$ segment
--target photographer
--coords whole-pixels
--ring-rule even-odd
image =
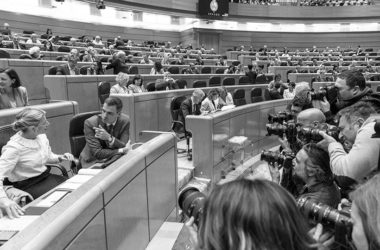
[[[290,250],[305,250],[318,249],[323,245],[316,242],[308,233],[307,223],[297,207],[295,200],[287,191],[275,183],[270,181],[257,179],[255,180],[240,179],[221,185],[216,185],[209,196],[206,200],[202,216],[198,235],[196,235],[193,222],[193,218],[187,223],[195,241],[198,249],[212,250],[213,249],[223,250],[240,249],[244,250],[253,249]]]
[[[294,162],[293,171],[289,172],[284,169],[281,186],[285,183],[293,183],[297,188],[297,190],[289,190],[298,198],[304,198],[308,197],[312,201],[325,204],[335,208],[337,207],[340,201],[340,192],[333,180],[333,175],[330,168],[328,153],[314,143],[309,143],[302,147],[302,148],[297,154]],[[279,171],[277,167],[268,166],[269,167],[273,180],[277,182],[279,181]],[[290,172],[293,176],[288,176]],[[288,186],[292,188],[292,185]]]
[[[370,176],[378,167],[378,163],[380,147],[380,139],[370,138],[375,133],[374,126],[375,122],[374,118],[369,116],[376,114],[376,112],[373,107],[367,103],[363,102],[359,102],[338,112],[340,116],[339,125],[340,135],[343,145],[330,136],[323,132],[319,133],[325,138],[318,144],[326,150],[328,150],[331,161],[331,167],[332,171],[337,177],[338,184],[343,188],[352,188],[352,185],[356,182],[362,182],[365,178]],[[346,153],[345,149],[350,153]]]
[[[353,202],[351,213],[351,217],[353,221],[353,225],[352,238],[355,245],[357,249],[364,250],[375,250],[380,249],[380,179],[380,175],[378,174],[373,177],[366,183],[353,192],[350,196]]]

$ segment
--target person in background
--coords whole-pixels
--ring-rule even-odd
[[[104,75],[104,71],[103,69],[102,62],[100,61],[96,61],[92,63],[91,66],[87,68],[87,75]]]
[[[281,78],[281,74],[276,74],[274,78],[275,79],[271,81],[268,85],[269,92],[270,91],[274,89],[276,85],[279,85],[280,89],[281,87],[285,89],[288,87],[282,82]]]
[[[123,105],[122,101],[116,97],[108,97],[103,104],[101,114],[90,117],[84,123],[84,133],[86,141],[86,144],[80,155],[80,161],[83,168],[87,168],[98,162],[103,162],[109,158],[117,154],[127,154],[129,150],[129,136],[130,120],[128,116],[122,113]]]
[[[186,64],[184,60],[184,57],[181,55],[179,55],[178,60],[173,63],[176,65],[185,65]]]
[[[148,64],[152,65],[155,63],[151,60],[150,60],[148,55],[146,54],[145,53],[142,57],[142,58],[139,63],[140,64]]]
[[[97,61],[97,58],[96,53],[97,53],[96,49],[95,49],[91,46],[86,49],[86,53],[83,57],[82,61],[85,62],[93,62]]]
[[[144,88],[143,81],[140,75],[138,74],[133,78],[132,82],[128,87],[129,91],[133,93],[140,93],[148,91]]]
[[[186,116],[191,115],[200,115],[201,113],[201,103],[205,95],[205,93],[200,89],[195,89],[192,94],[192,96],[183,101],[180,107],[181,111],[179,115],[179,119],[184,125]]]
[[[151,68],[150,75],[163,74],[164,72],[161,62],[155,62],[152,69]]]
[[[295,95],[295,89],[294,91],[295,85],[295,83],[294,82],[290,82],[288,86],[288,89],[285,89],[283,95],[284,99],[293,99]]]
[[[225,104],[226,105],[234,105],[233,100],[232,94],[228,92],[225,86],[224,86],[217,88],[220,97]]]
[[[190,63],[188,68],[184,71],[184,74],[199,74],[199,70],[196,68],[194,63]]]
[[[245,75],[245,73],[246,73],[244,69],[244,65],[242,64],[240,64],[236,67],[235,74],[241,74]]]
[[[186,224],[191,234],[191,239],[195,244],[196,249],[216,249],[220,250],[241,249],[302,250],[316,250],[322,245],[308,233],[309,229],[307,223],[299,210],[293,197],[283,188],[277,184],[271,181],[259,179],[251,180],[243,179],[239,179],[220,185],[216,185],[206,199],[203,212],[200,219],[199,233],[197,234],[193,216]]]
[[[123,72],[127,73],[128,69],[128,67],[126,64],[126,55],[124,51],[118,51],[115,55],[115,59],[108,65],[107,65],[105,69],[109,69],[113,68],[113,72],[115,75],[119,73],[119,72]]]
[[[29,39],[25,42],[28,44],[41,44],[41,43],[38,38],[38,35],[34,33],[32,34],[31,35],[30,39]]]
[[[103,41],[102,43],[101,38],[98,34],[96,37],[95,35],[95,39],[91,42],[95,45],[103,45]]]
[[[12,36],[12,43],[7,47],[13,49],[26,50],[26,46],[24,44],[20,43],[21,39],[17,34],[16,34]]]
[[[73,55],[69,55],[68,58],[68,62],[65,64],[61,65],[57,68],[57,72],[56,75],[78,75],[80,74],[79,70],[78,66],[77,68],[78,57],[77,57]]]
[[[40,48],[36,46],[32,47],[29,50],[29,55],[31,56],[32,60],[41,60],[43,56],[40,51]]]
[[[226,70],[225,68],[224,74],[235,74],[236,68],[234,65],[230,65]]]
[[[353,223],[352,238],[353,242],[357,249],[364,250],[375,250],[380,249],[380,193],[379,195],[380,187],[380,175],[377,174],[350,194],[350,197],[352,201],[351,216]]]
[[[170,54],[168,53],[164,53],[163,58],[161,61],[162,66],[163,65],[167,65],[170,64],[170,59],[169,61]]]
[[[257,75],[256,71],[253,70],[253,66],[254,65],[250,64],[248,66],[248,70],[249,71],[245,72],[246,77],[247,75],[249,79],[249,81],[251,84],[255,84]]]
[[[46,112],[37,108],[25,108],[17,114],[13,124],[13,128],[17,133],[11,137],[7,144],[3,147],[0,159],[0,186],[9,185],[22,190],[30,194],[35,199],[39,197],[68,179],[62,176],[51,174],[50,169],[46,164],[53,163],[58,163],[64,160],[73,161],[74,159],[73,155],[69,153],[61,155],[57,155],[52,152],[49,143],[46,133],[49,123],[46,118]]]
[[[111,87],[110,92],[112,94],[129,94],[130,92],[130,90],[128,88],[129,76],[127,73],[119,72],[115,78],[116,84]]]
[[[9,68],[4,70],[0,70],[0,109],[6,109],[10,108],[23,107],[28,105],[28,96],[27,91],[25,87],[21,86],[21,82],[19,77],[17,73],[14,69]]]
[[[214,112],[221,109],[224,105],[226,105],[222,99],[220,98],[219,93],[217,89],[211,89],[208,94],[206,98],[202,101],[200,110],[202,114],[205,114]]]
[[[44,51],[54,51],[54,49],[52,41],[50,39],[48,40],[44,43]]]
[[[272,100],[281,99],[283,99],[283,96],[281,94],[281,84],[279,83],[275,83],[273,88],[269,90],[269,94]]]
[[[4,23],[3,25],[3,29],[1,31],[2,35],[10,35],[8,36],[12,35],[12,33],[10,27],[8,23]]]
[[[226,64],[222,56],[221,55],[218,59],[218,60],[215,65],[218,66],[226,66]]]
[[[196,58],[195,65],[204,65],[204,63],[203,59],[201,55],[198,55]]]

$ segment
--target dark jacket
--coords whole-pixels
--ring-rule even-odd
[[[247,73],[246,71],[246,76],[248,76],[249,80],[252,84],[255,84],[256,82],[257,73],[253,71],[248,71]]]

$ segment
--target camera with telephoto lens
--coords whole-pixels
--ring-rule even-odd
[[[268,163],[274,165],[272,164],[277,163],[281,169],[281,167],[288,169],[292,167],[293,165],[293,160],[295,157],[293,153],[287,153],[289,152],[284,153],[280,153],[276,152],[263,150],[261,154],[260,160],[268,162]]]
[[[311,98],[313,100],[318,100],[323,101],[323,99],[325,96],[327,100],[330,104],[335,103],[338,97],[338,93],[339,93],[338,89],[334,86],[327,86],[325,87],[321,87],[318,92],[314,91],[310,92]]]
[[[338,128],[334,126],[330,126],[330,127],[326,129],[322,129],[310,128],[306,127],[299,129],[298,134],[299,135],[297,135],[299,139],[305,142],[311,142],[309,141],[318,142],[322,140],[323,140],[323,136],[319,134],[321,130],[327,134],[332,137],[336,140],[339,141],[339,130]]]
[[[179,207],[181,208],[184,213],[188,218],[193,217],[194,217],[194,222],[197,226],[199,229],[200,221],[201,217],[202,217],[206,196],[195,187],[191,186],[188,187],[183,189],[180,194],[178,200]]]
[[[297,136],[297,126],[295,123],[289,122],[290,123],[277,124],[279,123],[270,124],[266,124],[267,132],[267,136],[276,135],[280,137],[282,137],[285,135],[289,143],[290,143],[296,140]]]
[[[339,250],[340,249],[351,249],[352,244],[351,241],[351,235],[353,226],[353,222],[350,216],[350,209],[340,210],[335,209],[329,206],[324,204],[311,201],[309,197],[305,197],[297,199],[297,205],[301,212],[309,219],[310,219],[316,223],[321,223],[325,227],[335,230],[334,236],[336,244],[340,246]]]
[[[293,115],[290,113],[286,111],[280,111],[277,115],[273,114],[268,114],[268,122],[272,124],[273,123],[280,123],[287,122],[293,119]]]

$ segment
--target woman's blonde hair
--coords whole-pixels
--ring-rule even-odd
[[[25,131],[28,127],[33,126],[38,126],[42,120],[45,116],[46,112],[44,110],[36,108],[25,108],[16,115],[16,118],[14,123],[12,124],[15,131]]]
[[[129,75],[125,73],[121,72],[119,72],[116,77],[115,79],[118,84],[123,83],[121,82],[125,82],[128,83],[129,79]]]

